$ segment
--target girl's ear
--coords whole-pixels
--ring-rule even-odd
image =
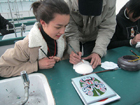
[[[44,21],[40,19],[40,22],[43,27],[46,23],[44,22],[46,21]]]

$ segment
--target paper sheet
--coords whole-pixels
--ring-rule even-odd
[[[112,69],[119,68],[117,64],[113,62],[106,61],[102,63],[101,62],[101,67],[105,69]]]

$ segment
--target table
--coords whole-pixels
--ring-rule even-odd
[[[53,95],[55,99],[56,105],[83,105],[83,103],[82,101],[75,90],[71,82],[71,78],[74,78],[80,76],[80,75],[76,73],[73,69],[73,65],[68,62],[70,61],[66,60],[63,60],[65,61],[58,62],[55,66],[54,68],[47,70],[39,70],[38,72],[45,74],[49,82],[50,86],[52,90]],[[114,102],[108,104],[115,105],[125,105],[140,104],[140,82],[140,71],[132,72],[119,69],[120,70],[114,71],[110,71],[102,73],[98,73],[97,75],[103,79],[109,86],[121,96],[121,99]],[[121,47],[116,49],[108,50],[108,51],[106,56],[102,58],[102,62],[107,61],[111,61],[115,63],[117,63],[118,58],[125,55],[134,55],[129,51],[132,50],[138,55],[140,55],[140,54],[138,51],[131,47]],[[99,71],[104,70],[99,66],[93,71]]]
[[[69,63],[68,59],[57,63],[56,64],[54,68],[47,70],[39,70],[38,73],[43,73],[47,78],[51,88],[56,104],[57,105],[83,105],[83,103],[73,86],[71,82],[71,78],[74,78],[80,76],[80,75],[76,73],[73,69],[73,65]],[[140,71],[132,72],[119,69],[115,71],[110,71],[96,74],[100,77],[119,95],[120,95],[121,99],[108,104],[109,105],[131,105],[133,104],[140,105]],[[134,55],[129,51],[132,50],[138,55],[140,55],[140,54],[138,51],[131,47],[119,47],[121,48],[116,48],[108,51],[106,56],[102,58],[102,62],[107,61],[111,61],[115,63],[117,63],[118,58],[125,55]],[[93,71],[100,71],[104,69],[99,66]]]

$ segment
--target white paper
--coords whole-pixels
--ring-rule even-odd
[[[101,62],[101,67],[105,69],[112,69],[119,68],[117,64],[113,62],[106,61],[102,63]]]
[[[140,46],[140,42],[137,42],[136,46],[134,47],[139,48]]]

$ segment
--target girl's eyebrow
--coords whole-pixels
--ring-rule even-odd
[[[59,26],[64,26],[61,24],[56,24]]]
[[[63,26],[63,24],[55,24],[58,26]],[[69,24],[64,25],[67,26]]]

